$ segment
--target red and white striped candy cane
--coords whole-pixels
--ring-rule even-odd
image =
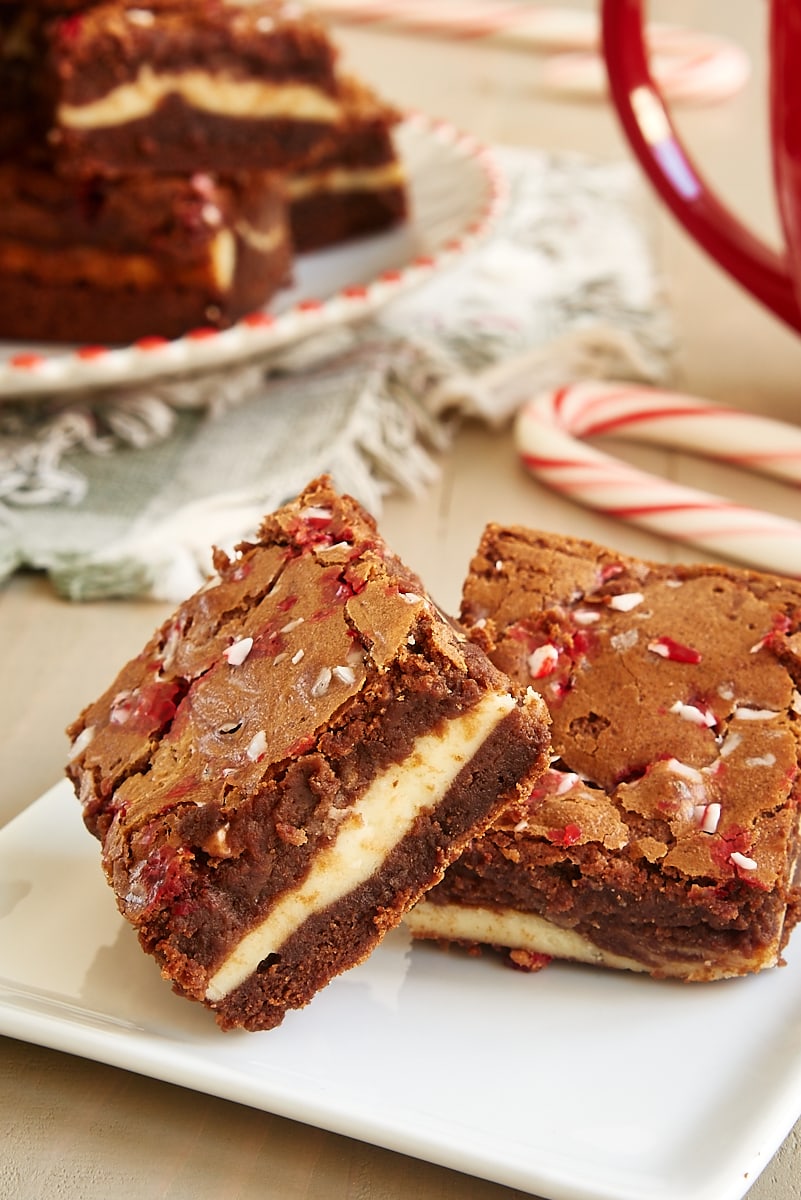
[[[518,411],[514,440],[523,463],[542,482],[570,499],[648,530],[756,567],[801,579],[801,523],[735,503],[727,499],[654,476],[587,445],[583,439],[607,435],[671,447],[801,485],[801,428],[680,394],[628,384],[581,382],[537,396]]]
[[[540,84],[549,91],[590,98],[601,97],[607,93],[604,63],[599,53],[600,27],[597,13],[559,5],[541,4],[526,0],[442,0],[315,0],[315,6],[332,20],[355,25],[381,27],[454,40],[493,40],[518,49],[546,53],[556,50],[571,52],[554,55],[543,64]],[[647,34],[652,56],[651,66],[664,97],[672,100],[701,103],[720,102],[740,90],[750,76],[750,60],[743,49],[728,39],[686,27],[649,23]]]

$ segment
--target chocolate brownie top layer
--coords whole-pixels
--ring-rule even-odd
[[[516,699],[503,675],[440,615],[417,578],[387,549],[368,515],[322,480],[264,522],[257,541],[241,545],[233,558],[216,553],[217,578],[185,603],[70,730],[73,743],[69,772],[83,803],[86,825],[102,840],[104,864],[122,910],[180,990],[217,1008],[222,1023],[268,1028],[288,1006],[303,1004],[329,977],[363,957],[466,843],[514,795],[526,795],[547,751],[547,716],[535,692]]]
[[[166,80],[172,90],[181,86],[182,77],[190,81],[199,72],[207,81],[205,101],[200,83],[195,89],[199,103],[215,106],[214,81],[219,78],[235,81],[262,80],[278,86],[283,83],[307,85],[320,95],[319,105],[326,106],[321,93],[335,95],[335,52],[323,26],[295,4],[269,0],[244,5],[224,4],[210,0],[202,4],[178,4],[160,8],[127,8],[108,3],[52,21],[46,27],[50,67],[57,81],[55,86],[65,125],[80,121],[84,126],[112,124],[146,114],[159,100],[159,81]],[[95,102],[103,102],[103,108],[81,108]],[[221,112],[232,100],[220,99]]]
[[[515,678],[538,689],[551,712],[554,753],[560,757],[560,771],[542,785],[549,804],[542,814],[543,831],[564,829],[572,841],[599,840],[611,849],[634,845],[645,860],[682,875],[719,880],[741,879],[767,889],[788,879],[788,839],[797,825],[798,778],[801,750],[801,583],[717,566],[671,566],[639,561],[585,541],[492,526],[486,530],[465,588],[462,615],[469,626],[482,628],[494,646],[492,659]],[[570,819],[577,793],[582,796],[582,826]]]

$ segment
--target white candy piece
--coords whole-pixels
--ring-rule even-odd
[[[638,592],[613,595],[609,601],[609,607],[617,611],[624,612],[629,612],[641,604],[644,598],[643,594]]]
[[[252,649],[254,642],[252,637],[244,637],[236,641],[222,652],[230,666],[240,666],[246,660]]]

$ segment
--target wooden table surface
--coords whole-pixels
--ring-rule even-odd
[[[380,1200],[508,1200],[521,1193],[244,1107],[11,1039],[0,1039],[0,1198],[65,1200],[250,1198]],[[0,694],[0,826],[22,810],[60,777],[65,753],[64,727],[81,706],[102,690],[117,667],[140,647],[167,608],[149,603],[70,604],[56,598],[44,578],[20,574],[0,594],[3,659]],[[608,105],[548,100],[538,85],[540,59],[479,42],[448,42],[368,30],[341,30],[337,34],[348,62],[393,100],[447,118],[489,142],[573,149],[616,160],[627,154]],[[515,521],[589,537],[650,557],[693,558],[676,546],[563,502],[531,480],[516,465],[510,433],[467,427],[443,461],[440,480],[421,499],[391,498],[382,519],[383,532],[447,607],[456,608],[461,580],[485,520]],[[801,342],[729,282],[661,212],[654,213],[658,248],[676,318],[678,384],[691,392],[786,420],[801,422]],[[775,236],[765,129],[764,8],[751,0],[676,0],[651,7],[657,16],[730,33],[753,54],[754,76],[744,93],[722,105],[682,109],[680,124],[708,175],[755,226]],[[798,493],[661,450],[628,449],[632,461],[756,505],[798,517]],[[749,1200],[787,1200],[801,1196],[801,1122],[749,1192]]]

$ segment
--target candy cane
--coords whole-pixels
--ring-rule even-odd
[[[388,27],[425,35],[443,36],[453,40],[495,40],[518,49],[545,53],[555,50],[574,52],[555,55],[544,63],[540,83],[550,91],[586,97],[599,97],[606,93],[605,69],[598,50],[601,32],[597,13],[560,6],[507,0],[455,0],[451,4],[426,0],[315,0],[315,6],[333,20],[356,25]],[[710,103],[727,98],[743,87],[751,72],[747,53],[730,40],[685,27],[651,23],[647,32],[652,56],[652,69],[664,95],[670,100]]]
[[[515,443],[524,465],[549,487],[575,501],[648,530],[751,565],[801,579],[801,523],[747,507],[703,491],[678,485],[638,469],[585,444],[582,439],[607,435],[671,447],[801,485],[801,428],[676,393],[624,384],[582,382],[540,395],[520,408],[515,423]]]
[[[652,53],[650,65],[652,73],[664,96],[674,102],[710,104],[724,100],[741,90],[750,76],[750,61],[743,51],[718,39],[710,39],[707,45],[699,34],[696,43],[688,45],[685,53]],[[552,54],[544,61],[540,75],[540,83],[546,91],[592,100],[607,93],[606,69],[601,58],[592,51]]]

